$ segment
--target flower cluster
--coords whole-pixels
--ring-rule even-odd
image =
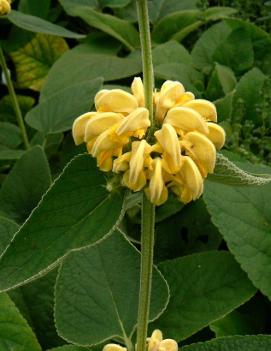
[[[214,171],[216,156],[216,151],[222,147],[225,141],[225,132],[220,126],[216,124],[217,116],[215,105],[206,100],[198,99],[190,92],[186,92],[182,84],[176,81],[165,81],[160,90],[154,93],[154,115],[155,125],[150,129],[155,131],[146,135],[147,130],[151,124],[148,111],[144,106],[144,88],[141,79],[137,77],[133,81],[130,93],[120,89],[102,90],[95,97],[96,112],[88,112],[77,118],[73,125],[73,135],[76,145],[86,141],[88,151],[97,161],[98,167],[104,171],[112,171],[122,175],[122,184],[134,191],[138,191],[144,188],[146,194],[153,204],[160,205],[167,200],[169,188],[174,192],[183,203],[187,203],[200,197],[203,191],[203,181],[206,176]]]
[[[11,0],[0,0],[0,16],[2,16],[8,14],[11,10]]]
[[[147,351],[178,351],[178,345],[176,341],[172,339],[163,339],[162,331],[158,330],[154,330],[150,338],[147,338]],[[108,344],[104,346],[103,351],[127,351],[127,348],[121,346],[117,344]],[[137,349],[135,346],[135,350]]]

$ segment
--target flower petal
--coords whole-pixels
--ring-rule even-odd
[[[102,351],[127,351],[127,349],[126,348],[121,346],[117,344],[109,343],[111,344],[107,344],[104,346]]]
[[[114,160],[113,167],[113,172],[117,173],[126,171],[129,167],[129,163],[131,156],[131,152],[127,152],[120,156],[116,159]]]
[[[147,195],[152,203],[158,206],[165,202],[167,200],[168,196],[168,192],[166,187],[165,184],[162,173],[162,162],[161,158],[158,157],[153,160],[153,164],[154,170],[151,177],[149,184],[149,189],[146,190]]]
[[[131,94],[123,90],[119,89],[113,89],[111,90],[103,90],[98,93],[95,98],[95,105],[98,112],[114,112],[128,114],[138,107],[137,99]]]
[[[92,118],[87,122],[85,130],[85,136],[84,140],[87,142],[91,140],[93,138],[99,135],[117,123],[119,123],[124,117],[120,114],[115,113],[111,112],[106,112],[102,113],[96,113],[96,116]]]
[[[220,126],[216,124],[209,122],[206,124],[208,125],[209,133],[207,136],[213,143],[218,151],[219,150],[224,146],[226,135],[224,129]]]
[[[213,173],[215,165],[216,157],[216,150],[214,145],[207,137],[200,133],[196,132],[190,132],[185,135],[182,140],[181,144],[186,150],[188,154],[196,163],[201,172],[204,177],[209,173]]]
[[[172,339],[164,339],[164,341],[163,339],[159,345],[158,350],[159,351],[178,351],[178,345],[176,341]]]
[[[140,77],[135,77],[131,85],[131,89],[134,96],[136,97],[138,104],[139,107],[143,107],[145,106],[144,89],[143,83]]]
[[[159,143],[162,147],[163,151],[163,159],[165,164],[165,168],[167,172],[172,173],[176,173],[180,169],[181,163],[181,152],[180,145],[177,134],[174,128],[168,123],[164,123],[161,129],[154,133],[155,136]]]
[[[138,180],[139,174],[143,171],[145,155],[147,146],[148,145],[145,139],[141,141],[134,141],[132,144],[132,149],[131,153],[130,166],[129,183],[134,184],[136,184]]]
[[[158,121],[161,123],[168,109],[172,108],[184,93],[185,91],[183,86],[180,82],[176,81],[172,81],[168,80],[162,85],[160,93],[156,95],[156,116]]]
[[[217,113],[216,108],[214,104],[207,100],[201,99],[197,99],[186,102],[183,106],[186,107],[188,107],[193,109],[197,112],[204,118],[207,120],[209,120],[215,122],[217,121]]]
[[[85,131],[86,125],[92,117],[93,118],[96,114],[97,116],[97,112],[89,112],[80,116],[74,120],[72,128],[72,134],[75,144],[78,145],[84,142]]]
[[[179,129],[184,132],[197,131],[206,134],[208,133],[208,129],[206,121],[203,118],[199,113],[194,110],[190,108],[184,107],[176,107],[169,110],[164,121],[164,123],[168,123],[170,124],[178,130]]]
[[[146,130],[150,125],[149,115],[149,111],[145,108],[141,107],[142,108],[138,108],[132,112],[126,117],[123,119],[118,128],[116,131],[117,134],[120,135],[127,133],[135,132],[141,130]]]

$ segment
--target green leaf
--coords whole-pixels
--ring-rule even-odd
[[[127,21],[123,20],[111,15],[98,12],[94,10],[87,6],[81,6],[75,5],[73,1],[69,0],[60,0],[60,2],[64,8],[67,13],[72,16],[80,17],[87,23],[91,26],[100,30],[112,36],[122,42],[128,49],[132,50],[136,47],[140,47],[139,34],[133,25]]]
[[[221,121],[230,120],[232,116],[233,104],[233,100],[235,92],[230,92],[232,93],[229,93],[225,96],[224,97],[217,100],[214,103],[216,107],[219,120],[221,123]]]
[[[234,336],[212,340],[207,342],[199,343],[183,347],[182,351],[269,351],[271,346],[271,336],[265,335],[258,335],[256,336]]]
[[[199,200],[184,207],[181,211],[161,222],[157,223],[156,229],[155,256],[155,261],[157,262],[199,252],[219,249],[222,239],[216,227],[212,223],[208,212],[206,206],[202,200]],[[157,212],[159,214],[158,209]]]
[[[218,228],[227,243],[228,247],[256,287],[260,289],[264,294],[271,298],[271,286],[270,282],[271,266],[271,242],[270,233],[271,227],[270,204],[270,196],[271,184],[252,187],[241,187],[225,185],[212,182],[206,182],[206,190],[204,194],[204,199],[213,222]],[[259,166],[254,166],[253,170],[259,170]],[[267,169],[271,172],[270,168],[265,167],[264,170]]]
[[[123,194],[117,191],[109,192],[106,187],[105,175],[97,169],[95,160],[86,154],[77,157],[67,165],[64,171],[47,192],[38,206],[20,229],[9,247],[0,260],[0,290],[7,290],[24,284],[53,269],[70,250],[92,244],[110,234],[122,215]]]
[[[0,217],[0,257],[9,244],[15,233],[18,229],[19,228],[17,224],[8,218]]]
[[[258,68],[254,67],[254,68],[242,76],[236,87],[236,92],[234,98],[234,108],[236,112],[239,102],[241,102],[244,109],[244,117],[251,120],[262,124],[262,119],[260,115],[258,118],[259,111],[257,110],[263,103],[263,92],[264,84],[267,80],[267,76],[262,73]]]
[[[15,115],[12,103],[9,95],[5,95],[0,101],[0,117],[1,121],[12,122],[17,125],[17,119]],[[18,102],[23,115],[34,105],[35,101],[35,99],[29,96],[17,95]]]
[[[44,100],[31,110],[30,110],[26,116],[26,122],[33,128],[43,132],[46,134],[62,132],[71,129],[74,119],[80,115],[90,110],[93,104],[94,97],[101,88],[103,80],[100,78],[83,82],[66,87],[63,85],[63,89],[48,98]]]
[[[235,9],[228,7],[210,7],[206,11],[194,10],[186,10],[173,13],[165,17],[154,26],[153,33],[153,39],[157,42],[162,42],[166,41],[170,39],[174,39],[180,41],[184,39],[188,34],[197,29],[202,25],[212,20],[215,21],[231,15],[237,11]]]
[[[214,25],[205,31],[200,37],[194,46],[192,52],[191,52],[195,67],[201,70],[205,73],[208,74],[211,72],[213,64],[213,55],[216,49],[220,44],[224,42],[232,30],[223,22]]]
[[[103,77],[105,81],[110,81],[132,76],[140,72],[141,72],[141,61],[136,59],[122,58],[116,56],[105,54],[94,54],[92,47],[85,44],[76,47],[63,55],[53,66],[50,71],[45,84],[41,92],[41,101],[66,87],[88,81],[99,77]],[[73,63],[80,62],[80,64],[76,65]]]
[[[230,253],[221,251],[207,252],[201,253],[160,263],[158,266],[162,273],[166,278],[169,285],[171,298],[168,306],[165,312],[154,325],[152,329],[157,328],[161,329],[168,337],[179,341],[192,335],[212,322],[230,312],[253,296],[257,292]]]
[[[137,319],[140,267],[140,253],[119,232],[115,232],[112,236],[94,246],[71,252],[64,260],[57,279],[55,316],[58,332],[65,340],[84,346],[96,344],[110,339],[117,336],[124,338],[130,336],[134,331]],[[160,272],[154,269],[150,315],[150,320],[154,320],[161,314],[168,302],[168,287]],[[89,330],[96,330],[90,334]]]
[[[232,70],[228,67],[216,63],[208,84],[206,93],[209,99],[214,100],[215,100],[233,91],[237,83],[236,78]]]
[[[10,218],[18,222],[21,222],[25,220],[32,210],[37,204],[41,197],[50,185],[51,179],[49,166],[44,151],[38,146],[37,146],[25,152],[21,158],[17,162],[11,171],[5,179],[0,190],[0,204],[1,212]]]
[[[9,149],[4,147],[0,147],[0,160],[17,160],[24,154],[24,150],[17,150]]]
[[[13,290],[9,292],[9,295],[25,318],[27,318],[37,337],[43,349],[63,344],[63,340],[58,336],[55,328],[53,311],[54,301],[54,290],[57,273],[56,269],[45,276],[25,286]]]
[[[249,33],[243,28],[238,28],[231,33],[216,49],[213,54],[213,60],[231,68],[236,72],[241,72],[245,71],[249,69],[253,66],[254,59],[254,55],[252,43]]]
[[[24,350],[31,351],[42,351],[33,332],[24,319],[20,314],[16,307],[7,294],[0,294],[0,308],[1,312],[0,317],[0,322],[1,326],[0,331],[0,347],[1,351],[20,351]]]
[[[179,201],[177,197],[171,193],[169,193],[169,195],[168,199],[165,204],[161,205],[163,206],[156,207],[156,222],[158,222],[162,221],[167,218],[175,214],[181,210],[184,206],[184,204],[183,203]]]
[[[269,174],[255,174],[247,172],[240,168],[223,155],[217,152],[216,165],[214,173],[207,178],[213,181],[230,185],[238,185],[236,186],[245,185],[263,185],[271,182],[271,169]]]
[[[165,43],[157,46],[153,49],[153,62],[154,66],[161,65],[159,64],[174,63],[181,63],[187,65],[193,64],[192,63],[192,59],[189,53],[185,47],[176,41],[169,41]]]
[[[66,29],[62,27],[35,16],[29,15],[23,13],[18,11],[12,10],[6,17],[9,21],[20,28],[33,32],[42,33],[69,38],[79,39],[85,37],[85,35],[79,34]]]
[[[265,332],[269,317],[268,307],[269,303],[262,299],[260,295],[256,295],[255,297],[245,304],[221,319],[215,322],[210,325],[210,329],[215,333],[216,337],[221,337],[235,335],[252,335],[261,334]]]
[[[0,122],[0,144],[1,144],[9,148],[15,148],[21,144],[22,140],[21,141],[21,136],[19,128],[15,125],[11,123],[5,122]]]
[[[194,23],[198,20],[200,14],[200,10],[185,10],[183,11],[177,12],[169,15],[165,17],[155,25],[153,29],[152,36],[153,40],[160,43],[167,41],[171,39],[175,39],[178,40],[178,35],[180,31]]]
[[[65,345],[63,346],[62,346],[48,350],[46,351],[83,351],[90,350],[90,349],[83,347],[71,345]]]
[[[120,7],[128,6],[127,5],[133,0],[99,0],[100,3],[102,7],[121,8]]]
[[[176,80],[180,81],[184,85],[185,89],[191,91],[196,95],[200,95],[204,88],[203,83],[203,75],[199,72],[195,70],[192,66],[185,65],[181,63],[167,63],[161,64],[155,67],[154,68],[155,76],[160,79],[167,80]]]
[[[50,7],[51,0],[39,0],[39,2],[38,2],[31,0],[20,0],[18,8],[21,12],[37,16],[44,18],[46,18],[47,15],[49,11]]]
[[[26,46],[10,54],[15,66],[16,70],[17,84],[19,88],[30,88],[34,90],[39,91],[43,85],[50,68],[53,64],[62,54],[68,50],[68,46],[65,40],[62,38],[44,34],[37,34]]]

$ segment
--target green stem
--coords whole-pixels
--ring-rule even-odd
[[[141,47],[142,55],[143,77],[144,88],[145,100],[145,105],[149,112],[151,122],[152,126],[154,124],[153,115],[153,95],[154,81],[152,59],[151,39],[150,32],[148,11],[147,0],[138,0],[137,2],[138,16],[138,20],[140,33]]]
[[[155,212],[155,206],[149,202],[145,195],[143,195],[142,212],[141,235],[141,263],[140,286],[139,300],[137,332],[137,351],[146,351],[146,341],[148,329],[148,325],[150,305],[151,292],[152,280],[153,258],[154,236]]]
[[[137,351],[146,351],[146,340],[147,336],[152,282],[153,257],[154,237],[155,211],[155,206],[151,204],[143,193],[141,233],[141,263],[140,284],[139,301],[137,327]],[[153,105],[153,95],[154,81],[152,59],[152,54],[150,30],[148,11],[147,0],[137,0],[138,19],[142,53],[143,77],[145,101],[145,107],[149,110],[149,114],[151,123],[151,130],[154,126]]]
[[[0,61],[5,79],[6,80],[9,93],[13,107],[17,120],[20,130],[22,138],[24,143],[25,149],[28,149],[30,146],[25,126],[23,118],[19,104],[17,98],[14,88],[7,66],[3,51],[0,45]]]

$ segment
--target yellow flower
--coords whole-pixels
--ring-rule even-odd
[[[11,10],[11,0],[0,0],[0,16],[7,15]]]
[[[132,142],[132,149],[130,154],[129,169],[124,173],[123,180],[123,184],[129,188],[134,191],[138,191],[142,189],[146,184],[147,179],[146,177],[145,166],[148,166],[150,161],[150,156],[151,148],[149,144],[144,140],[136,141]]]
[[[205,177],[214,171],[217,151],[225,144],[225,131],[216,124],[217,114],[215,105],[205,99],[198,99],[190,92],[186,92],[182,84],[176,81],[165,81],[160,91],[154,91],[154,115],[156,119],[155,128],[159,125],[159,129],[153,132],[152,128],[148,133],[147,141],[144,137],[150,125],[149,111],[144,107],[144,88],[141,78],[135,77],[131,86],[131,93],[118,89],[102,90],[95,95],[95,106],[97,111],[85,113],[74,121],[72,133],[76,144],[85,142],[89,153],[96,158],[99,168],[104,171],[112,171],[122,176],[122,184],[133,191],[139,191],[143,189],[152,203],[158,206],[166,202],[169,190],[173,191],[184,204],[197,199],[202,195]],[[159,344],[164,345],[160,351],[166,351],[172,342],[159,340]],[[159,331],[155,331],[153,338],[160,336]]]
[[[127,351],[127,348],[121,346],[117,344],[109,343],[111,344],[107,344],[103,347],[103,351]]]
[[[150,338],[147,339],[148,347],[148,351],[178,351],[178,345],[176,341],[172,339],[164,339],[163,341],[163,336],[161,331],[159,330],[154,330]]]
[[[146,194],[150,201],[158,206],[162,204],[167,201],[168,195],[168,191],[163,177],[162,162],[161,158],[158,157],[153,160],[153,170],[150,176],[149,187],[145,189]]]

